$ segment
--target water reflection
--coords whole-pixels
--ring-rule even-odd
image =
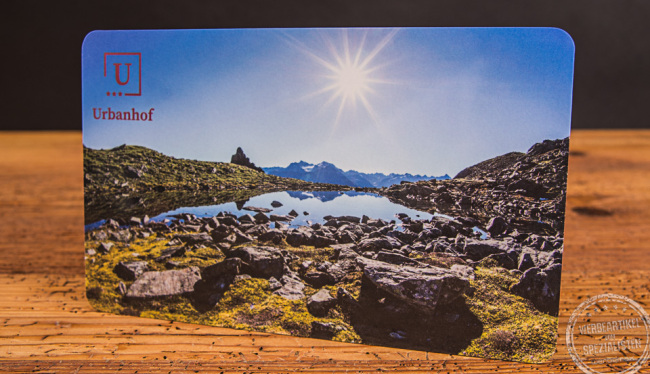
[[[214,216],[221,212],[229,212],[239,216],[245,214],[256,214],[244,208],[251,207],[266,208],[272,210],[267,214],[288,215],[292,210],[299,214],[291,223],[292,226],[306,225],[314,223],[326,223],[325,216],[352,216],[361,217],[365,215],[374,219],[395,220],[395,214],[404,213],[414,219],[425,219],[430,220],[433,216],[432,214],[411,209],[392,202],[387,198],[376,194],[352,191],[318,191],[314,192],[298,191],[283,191],[264,194],[242,201],[194,207],[184,207],[165,212],[151,219],[159,221],[183,213],[189,213],[201,217],[209,217]],[[275,208],[271,203],[275,201],[279,202],[283,205]]]

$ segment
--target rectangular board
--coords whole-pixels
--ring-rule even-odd
[[[92,31],[82,46],[86,285],[89,302],[100,311],[298,336],[527,362],[543,362],[555,352],[563,243],[574,52],[573,41],[563,30],[551,28],[329,28],[325,29],[285,29]]]

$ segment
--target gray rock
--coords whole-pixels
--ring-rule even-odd
[[[238,245],[248,243],[254,241],[254,238],[251,236],[246,234],[239,230],[239,229],[236,228],[232,230],[235,237],[234,245]]]
[[[272,207],[277,208],[283,206],[283,204],[281,202],[277,201],[272,201],[271,204]]]
[[[269,222],[270,222],[270,220],[267,215],[262,212],[259,212],[253,216],[255,220],[256,223],[261,224],[265,224]]]
[[[329,275],[332,279],[334,284],[340,281],[349,273],[359,270],[354,259],[343,259],[332,265],[328,270]]]
[[[502,216],[498,216],[490,219],[486,228],[492,237],[495,237],[505,233],[508,227],[506,220]]]
[[[126,296],[130,298],[147,298],[180,295],[194,292],[194,285],[201,280],[200,271],[198,267],[191,267],[181,270],[171,270],[156,272],[144,272],[129,288]]]
[[[344,330],[343,326],[339,326],[332,323],[328,323],[316,321],[313,321],[311,325],[311,332],[310,336],[314,338],[331,340],[337,333]]]
[[[462,296],[469,289],[469,280],[457,272],[448,269],[433,267],[416,267],[405,265],[395,265],[373,260],[357,257],[357,263],[363,270],[364,276],[368,279],[378,288],[391,294],[409,305],[419,309],[434,312],[437,306],[447,304]]]
[[[551,315],[558,315],[559,307],[560,281],[562,264],[554,264],[542,269],[535,267],[531,268],[524,272],[519,282],[511,287],[511,291],[516,294],[531,301],[535,307],[542,311]]]
[[[300,279],[295,273],[289,273],[283,275],[279,282],[282,283],[282,288],[275,290],[273,293],[282,297],[289,300],[297,300],[302,298],[305,296],[303,291],[305,287],[304,283]]]
[[[283,285],[274,277],[270,277],[269,280],[270,290],[273,291],[280,289]]]
[[[183,234],[176,235],[174,238],[179,240],[184,243],[191,244],[189,245],[200,244],[207,246],[213,244],[213,239],[210,234],[202,232],[201,233]]]
[[[238,147],[235,154],[231,156],[231,163],[247,167],[262,173],[264,173],[263,169],[259,167],[258,167],[253,163],[250,160],[245,154],[241,147]]]
[[[234,277],[233,283],[239,282],[245,280],[253,278],[250,275],[246,274],[239,274]]]
[[[361,222],[361,218],[354,216],[339,216],[341,217],[336,217],[334,218],[338,221],[353,223],[359,223]]]
[[[371,251],[375,252],[379,251],[383,249],[388,250],[395,248],[400,248],[403,243],[400,243],[397,239],[389,237],[376,237],[378,238],[373,238],[361,240],[358,245],[358,249],[362,252]]]
[[[97,252],[102,253],[102,254],[110,252],[110,251],[114,245],[114,243],[108,242],[101,242],[97,248]]]
[[[229,278],[231,282],[237,274],[238,275],[241,273],[242,261],[239,257],[234,257],[232,258],[228,258],[222,261],[204,268],[201,273],[202,279],[207,282],[209,282],[212,280],[224,278]]]
[[[143,171],[135,168],[132,166],[127,166],[124,171],[124,175],[129,178],[141,178],[143,174]]]
[[[487,240],[479,240],[467,239],[464,246],[463,251],[467,256],[469,258],[474,261],[479,261],[488,256],[498,253],[506,252],[511,248],[507,242],[498,240],[491,239]]]
[[[272,209],[265,208],[252,206],[247,206],[242,209],[245,210],[252,211],[258,213],[268,213],[272,211]]]
[[[320,288],[326,285],[330,285],[335,283],[335,279],[328,273],[320,271],[310,271],[303,276],[303,280],[315,288]]]
[[[165,249],[161,251],[161,255],[155,258],[156,263],[157,262],[164,262],[169,259],[173,257],[177,257],[182,256],[185,254],[186,250],[184,247],[178,247],[172,247]]]
[[[319,235],[314,235],[312,239],[312,244],[317,248],[322,248],[337,244],[337,241],[333,238],[327,236]]]
[[[509,270],[518,268],[519,255],[519,251],[511,249],[506,252],[502,252],[493,254],[487,257],[487,259],[491,259],[495,261],[501,267]]]
[[[517,269],[523,272],[535,266],[535,263],[533,259],[534,252],[533,254],[531,250],[526,250],[525,248],[520,255]]]
[[[262,234],[258,237],[258,240],[263,241],[269,241],[274,243],[275,244],[280,244],[284,238],[285,236],[283,232],[277,229],[271,229],[266,232]]]
[[[242,271],[256,277],[266,278],[275,277],[278,279],[282,276],[284,268],[285,262],[284,258],[281,253],[277,248],[261,246],[251,246],[249,247],[240,247],[232,250],[226,255],[229,257],[238,257],[245,263]]]
[[[113,272],[119,277],[124,280],[128,281],[132,281],[139,277],[140,275],[149,270],[148,265],[146,261],[136,261],[134,262],[120,262],[114,267]]]
[[[405,265],[419,266],[423,265],[419,262],[406,256],[393,252],[386,251],[382,250],[377,253],[374,259],[380,261],[392,264],[399,265]]]
[[[337,303],[337,299],[331,296],[330,292],[326,289],[321,289],[316,293],[309,298],[307,302],[307,308],[309,312],[313,315],[318,317],[322,317],[326,316],[330,309],[334,307]]]
[[[124,282],[120,281],[118,285],[117,289],[116,289],[119,294],[125,296],[127,292],[127,288]]]
[[[109,238],[114,241],[127,242],[131,240],[132,236],[131,232],[127,229],[123,229],[125,230],[120,230],[114,231],[110,233]]]
[[[455,272],[460,274],[463,277],[468,279],[473,280],[475,276],[475,272],[473,268],[470,266],[457,264],[453,264],[450,269]]]
[[[303,245],[311,245],[312,241],[313,234],[303,231],[295,230],[287,235],[286,240],[289,245],[296,247]]]
[[[337,258],[340,262],[340,260],[349,259],[356,259],[357,256],[360,256],[354,251],[355,245],[353,244],[340,244],[336,245],[331,246],[337,253]]]
[[[256,221],[256,219],[252,216],[249,214],[244,214],[238,218],[238,221],[241,223],[255,223]]]
[[[270,221],[277,222],[289,222],[293,220],[294,218],[294,217],[287,215],[279,215],[271,214],[269,218],[270,218]]]

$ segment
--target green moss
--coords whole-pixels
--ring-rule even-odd
[[[269,282],[264,279],[253,278],[249,279],[245,279],[234,283],[227,292],[226,291],[217,306],[218,310],[227,310],[233,307],[244,304],[252,304],[260,302],[266,299],[269,295]]]
[[[332,340],[334,341],[352,343],[361,343],[362,341],[361,337],[355,332],[351,330],[346,329],[339,332],[334,336]]]
[[[509,292],[510,288],[518,279],[503,268],[485,268],[479,267],[476,271],[475,279],[471,283],[475,293],[465,299],[472,313],[476,315],[483,325],[484,330],[481,336],[473,341],[462,353],[466,355],[499,359],[529,362],[542,362],[549,359],[554,352],[557,338],[557,327],[558,319],[538,311],[526,300]]]

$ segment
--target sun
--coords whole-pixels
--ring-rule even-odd
[[[344,100],[355,100],[356,98],[360,98],[370,92],[370,80],[368,76],[369,72],[354,64],[345,64],[334,71],[332,78],[335,82],[336,95],[338,95]]]
[[[335,122],[336,126],[346,110],[356,111],[359,106],[363,107],[368,115],[377,123],[378,117],[371,103],[371,96],[376,95],[381,84],[392,83],[380,76],[380,69],[387,64],[381,64],[380,52],[391,42],[398,30],[394,29],[387,33],[375,46],[368,46],[366,42],[368,35],[368,30],[364,31],[353,46],[347,30],[342,31],[340,42],[336,43],[330,39],[324,39],[330,56],[322,57],[323,53],[317,53],[300,42],[300,48],[321,66],[325,68],[324,77],[324,86],[307,96],[330,95],[322,107],[327,107],[338,101],[338,108]]]

